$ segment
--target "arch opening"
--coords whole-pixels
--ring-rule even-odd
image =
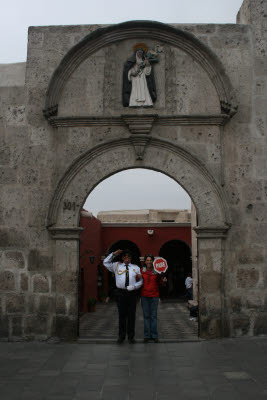
[[[114,210],[147,209],[151,208],[156,209],[166,208],[171,209],[181,208],[179,209],[190,209],[192,200],[190,196],[180,183],[170,176],[156,169],[141,167],[129,168],[119,171],[111,175],[106,177],[95,186],[86,196],[83,207],[97,216],[98,211]],[[107,197],[112,191],[116,192],[115,196],[109,196],[107,202]]]
[[[200,318],[200,333],[202,337],[214,337],[221,336],[223,327],[222,315],[221,284],[223,276],[223,247],[221,242],[225,237],[228,229],[227,222],[227,215],[222,190],[207,170],[191,155],[178,147],[159,139],[152,138],[146,150],[145,158],[142,163],[143,168],[159,171],[170,177],[176,182],[180,182],[190,195],[196,205],[198,217],[198,225],[195,229],[197,235],[196,240],[198,244],[199,253],[196,261],[199,269],[200,279],[199,301],[202,306],[202,314]],[[88,193],[107,177],[120,171],[140,167],[140,162],[137,166],[134,152],[128,139],[122,139],[101,145],[83,155],[72,164],[59,184],[51,204],[49,215],[50,220],[49,231],[58,244],[55,248],[55,256],[58,261],[57,266],[58,273],[62,278],[62,271],[72,271],[65,275],[74,279],[79,269],[79,264],[74,265],[78,249],[78,241],[81,230],[78,226],[80,208],[70,209],[64,209],[64,202],[66,198],[76,204],[83,205]],[[72,331],[73,337],[77,329],[77,314],[70,312],[69,318],[75,326]],[[77,291],[65,293],[69,300],[77,304]],[[206,269],[207,254],[211,255],[208,259],[210,263],[208,268],[212,270],[212,287],[209,283],[210,272]],[[71,265],[66,264],[65,259],[71,260]],[[205,290],[201,292],[201,284]]]
[[[91,228],[87,223],[86,230],[81,234],[80,247],[80,253],[86,253],[84,246],[90,246],[84,242],[84,236],[93,237],[97,236],[97,225],[94,221],[98,220],[101,224],[101,257],[99,257],[100,265],[95,264],[98,276],[95,290],[100,300],[103,290],[108,298],[109,307],[116,302],[116,286],[114,274],[108,272],[102,263],[105,256],[119,249],[129,249],[132,254],[132,263],[142,268],[146,266],[143,261],[146,254],[161,255],[158,250],[161,249],[166,257],[165,247],[174,242],[173,237],[181,238],[175,242],[183,244],[183,238],[191,245],[191,223],[190,216],[191,200],[187,193],[172,179],[164,174],[150,170],[138,168],[119,172],[99,183],[89,195],[84,205],[86,209],[94,214],[91,218]],[[181,297],[182,289],[176,287],[178,282],[174,275],[178,270],[168,256],[169,266],[169,282],[167,295],[161,294],[161,298],[172,298],[174,308],[179,295]],[[86,332],[84,320],[91,317],[83,315],[80,321],[82,336],[91,336],[90,328]],[[164,319],[171,333],[173,331],[170,326],[173,322],[173,318],[169,309],[166,309]],[[137,338],[142,339],[142,319],[140,314],[137,321]],[[82,266],[82,277],[86,276],[86,269],[91,270],[88,279],[94,275],[88,258],[87,266]],[[160,186],[165,188],[164,193],[155,200],[155,194]],[[172,334],[165,331],[161,334],[161,338],[166,339]],[[185,316],[186,311],[181,313],[177,313],[177,321]],[[117,194],[113,202],[109,195],[113,190]],[[191,338],[195,335],[197,339],[197,333],[189,330]],[[96,311],[100,314],[103,310],[99,304]],[[177,332],[177,337],[181,337],[186,332]],[[113,263],[121,261],[120,257],[115,257]],[[159,309],[161,313],[164,306],[160,304]],[[170,285],[175,286],[170,294]],[[86,292],[86,284],[83,284],[84,292]],[[180,263],[185,264],[183,256]],[[88,299],[92,295],[87,291]],[[139,313],[143,314],[140,306]],[[86,234],[89,228],[90,235]],[[184,302],[183,307],[187,308]],[[179,255],[181,259],[181,250]]]
[[[119,249],[128,249],[133,253],[132,262],[140,267],[145,254],[153,254],[158,257],[161,243],[177,235],[191,243],[191,233],[190,218],[191,200],[187,193],[172,179],[161,173],[146,169],[136,168],[119,172],[105,179],[94,188],[86,199],[80,219],[80,225],[84,230],[80,237],[80,253],[81,285],[83,293],[83,300],[80,309],[84,310],[87,299],[93,296],[101,297],[99,292],[103,291],[111,297],[114,286],[114,281],[106,271],[102,264],[102,260],[106,255]],[[90,259],[90,254],[95,254],[95,261],[92,266]],[[164,192],[157,195],[159,187],[164,187]],[[92,288],[90,278],[95,281],[96,289]],[[109,196],[113,191],[117,196]],[[95,276],[99,275],[96,282]],[[118,257],[114,261],[119,261]]]

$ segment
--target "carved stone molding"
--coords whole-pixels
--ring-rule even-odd
[[[57,186],[50,204],[47,219],[47,227],[55,227],[58,225],[64,226],[64,222],[60,222],[59,209],[66,190],[70,187],[78,174],[96,158],[100,158],[107,152],[122,149],[122,155],[125,150],[124,147],[133,146],[133,137],[136,137],[136,146],[141,146],[140,153],[138,149],[139,156],[142,156],[142,146],[146,146],[149,143],[149,147],[155,148],[161,153],[170,153],[178,160],[180,160],[191,168],[194,168],[195,172],[192,176],[197,176],[201,177],[201,182],[204,181],[207,189],[212,193],[210,206],[212,211],[212,219],[218,221],[219,225],[224,227],[223,229],[228,229],[223,221],[231,222],[231,218],[225,197],[224,191],[211,174],[197,158],[187,151],[179,146],[173,144],[166,140],[153,137],[152,135],[142,135],[142,141],[138,143],[139,140],[138,135],[133,134],[127,138],[112,140],[100,144],[89,150],[76,159],[69,167]],[[194,181],[187,181],[183,184],[184,175],[179,176],[179,171],[174,170],[172,174],[167,171],[167,174],[175,180],[183,185],[190,195],[190,186],[199,187],[199,193],[203,192],[203,184],[194,179]],[[137,165],[133,163],[127,158],[124,163],[124,168],[120,167],[119,171],[123,169],[134,168]],[[199,212],[206,216],[207,214],[201,203],[197,203]],[[143,166],[150,169],[154,169],[152,164],[144,159]],[[165,169],[164,162],[157,170],[164,173]],[[77,214],[73,215],[73,224],[78,218],[78,210]],[[86,192],[90,192],[91,188],[89,184],[86,188]],[[210,225],[203,220],[200,224]],[[149,141],[143,141],[144,137],[150,140]],[[102,176],[98,179],[102,180]]]
[[[57,115],[58,111],[58,104],[56,104],[44,110],[43,111],[43,115],[44,115],[46,119],[48,119],[51,124],[50,119],[50,118]]]
[[[49,123],[55,128],[60,127],[76,127],[109,126],[123,126],[126,124],[125,123],[120,116],[116,117],[104,117],[88,116],[70,117],[72,116],[60,117],[56,117],[52,116],[54,117],[48,118]]]
[[[85,228],[77,227],[49,227],[48,230],[53,240],[78,240],[80,239],[80,235],[84,229]]]
[[[238,106],[237,105],[233,106],[233,105],[223,100],[220,101],[221,111],[223,113],[229,115],[229,117],[233,116],[237,111],[238,110]]]
[[[151,139],[149,136],[143,135],[131,135],[130,138],[129,138],[134,147],[136,156],[136,160],[143,160],[145,149],[147,145]]]
[[[230,226],[219,226],[215,227],[211,226],[196,226],[198,227],[193,227],[193,230],[196,232],[198,240],[199,239],[218,239],[226,239],[228,231],[230,228]]]
[[[156,125],[169,126],[192,125],[215,125],[220,126],[225,124],[230,118],[228,115],[224,114],[213,114],[209,115],[202,114],[198,115],[183,115],[159,116],[156,122],[155,123]]]
[[[53,116],[48,117],[49,123],[54,127],[81,127],[104,126],[123,126],[126,124],[132,134],[147,134],[150,132],[153,125],[169,126],[192,125],[213,125],[222,126],[230,119],[229,115],[224,114],[202,115],[167,115],[162,116],[149,114],[150,115],[125,115],[114,117],[107,117],[87,116],[73,117],[69,116],[63,117],[57,117]]]
[[[151,115],[122,115],[121,117],[122,119],[128,127],[130,132],[133,134],[149,134],[152,128],[152,126],[157,117],[157,114],[153,115],[149,114]]]

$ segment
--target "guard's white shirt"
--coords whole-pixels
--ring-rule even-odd
[[[122,289],[126,289],[125,285],[126,279],[126,265],[123,263],[118,262],[112,263],[113,253],[112,253],[104,259],[103,263],[104,265],[107,269],[115,274],[116,284],[117,288]],[[136,275],[140,273],[140,269],[137,265],[133,264],[129,263],[131,264],[128,264],[129,278],[129,286],[134,286],[134,290],[135,290],[139,289],[142,285],[144,281],[141,277],[139,281],[136,281]]]
[[[187,277],[185,281],[185,285],[187,289],[192,288],[193,281],[191,277]]]

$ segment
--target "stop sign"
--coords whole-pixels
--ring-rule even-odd
[[[167,262],[164,258],[158,257],[156,257],[153,262],[154,270],[159,273],[165,273],[168,267]]]

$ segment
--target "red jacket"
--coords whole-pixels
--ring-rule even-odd
[[[143,281],[143,285],[141,291],[141,296],[146,297],[159,297],[159,287],[161,284],[161,276],[153,270],[151,271],[145,270],[147,271],[141,270]]]

